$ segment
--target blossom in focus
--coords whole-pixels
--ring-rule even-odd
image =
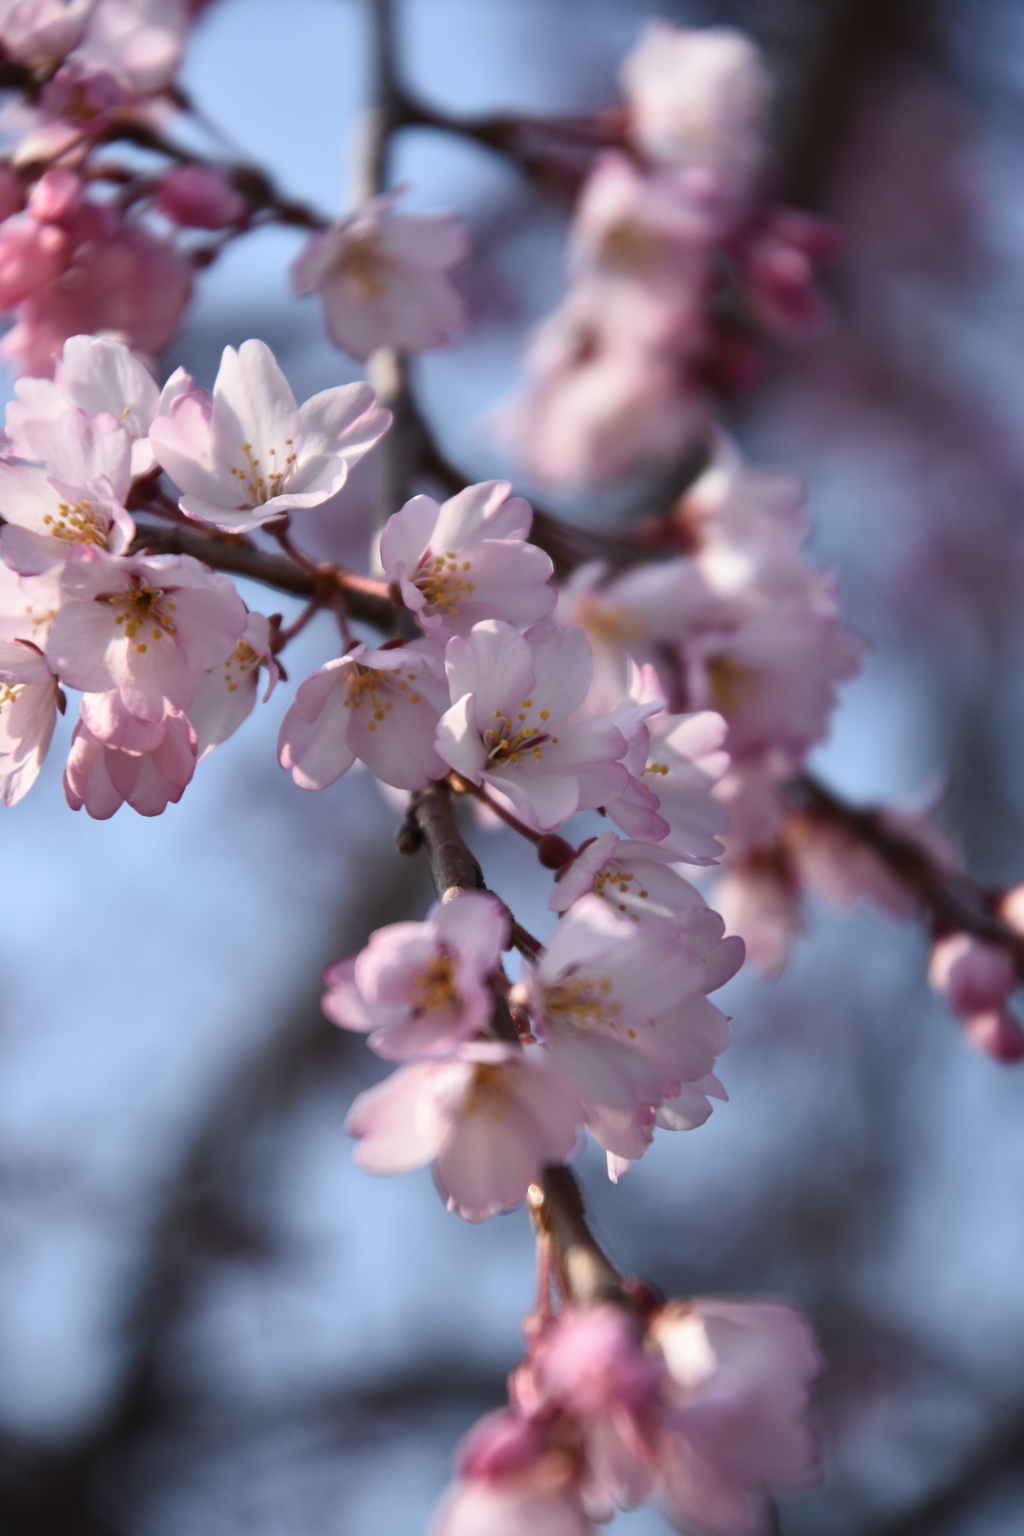
[[[170,709],[187,710],[194,698],[201,673],[226,661],[246,627],[247,611],[232,582],[188,556],[161,555],[114,558],[93,547],[79,546],[68,561],[61,579],[66,599],[51,627],[46,646],[47,659],[64,682],[89,693],[116,689],[129,713],[143,721],[158,722]]]
[[[68,338],[57,361],[53,380],[24,377],[15,382],[16,399],[6,406],[6,429],[12,452],[19,457],[46,459],[53,423],[71,408],[77,408],[92,418],[102,414],[112,415],[131,442],[131,475],[147,475],[156,465],[147,436],[155,416],[168,414],[174,399],[192,389],[193,379],[178,367],[160,391],[147,366],[122,343],[102,337],[83,335]]]
[[[654,162],[706,176],[708,185],[720,196],[724,214],[738,214],[763,163],[771,83],[759,50],[743,33],[730,28],[686,29],[664,20],[649,21],[638,42],[621,67],[620,78],[630,111],[630,133],[637,147]]]
[[[58,708],[63,708],[63,701],[57,683],[40,651],[33,644],[18,640],[0,640],[0,797],[5,805],[14,805],[27,794],[37,778],[51,741]]]
[[[945,936],[934,943],[929,963],[928,978],[935,991],[946,999],[963,1024],[966,1035],[976,1047],[1000,1061],[1011,1062],[1024,1058],[1024,1030],[1008,1008],[1008,1002],[1019,984],[1013,957],[1007,948],[985,942],[962,930]]]
[[[63,600],[60,582],[62,567],[56,564],[37,576],[21,577],[8,565],[0,561],[0,638],[7,640],[24,640],[42,650],[50,626]]]
[[[441,637],[468,633],[476,622],[494,618],[522,627],[549,616],[555,604],[551,559],[527,541],[533,511],[521,497],[509,498],[510,484],[499,480],[470,486],[441,505],[425,494],[414,497],[389,519],[381,536],[380,554],[386,580],[399,586],[403,602],[427,633]]]
[[[509,918],[497,899],[486,892],[463,891],[446,902],[436,904],[424,922],[396,922],[376,931],[359,955],[329,967],[323,976],[327,987],[322,1004],[326,1016],[341,1027],[368,1033],[370,1046],[382,1056],[393,1061],[444,1055],[459,1041],[469,1039],[488,1026],[496,1003],[488,981],[500,967],[500,958],[508,940]]]
[[[183,492],[179,505],[186,514],[232,532],[248,531],[290,510],[318,506],[342,488],[350,469],[377,441],[390,424],[390,413],[378,405],[372,387],[361,382],[325,390],[298,407],[290,386],[268,347],[260,340],[248,340],[237,350],[226,346],[211,398],[201,391],[188,392],[174,401],[169,416],[158,416],[151,425],[150,441],[157,460]]]
[[[150,738],[154,744],[130,750],[105,743],[94,735],[83,719],[76,724],[64,777],[65,796],[73,811],[84,807],[90,817],[105,821],[126,802],[144,817],[162,814],[168,803],[177,803],[193,775],[196,759],[195,734],[186,716],[174,710],[157,722]]]
[[[564,1164],[576,1149],[583,1110],[574,1092],[552,1071],[538,1048],[520,1048],[482,1041],[458,1044],[449,1060],[405,1064],[380,1084],[357,1096],[346,1122],[347,1132],[359,1140],[354,1159],[367,1173],[397,1174],[432,1162],[436,1182],[449,1208],[469,1221],[481,1221],[519,1204],[547,1164]]]
[[[213,749],[231,736],[252,712],[257,699],[260,667],[267,669],[267,685],[262,701],[268,700],[281,674],[270,645],[270,626],[267,617],[257,612],[249,612],[245,629],[224,663],[202,673],[198,680],[194,697],[187,713],[196,734],[197,761],[202,761]]]
[[[91,421],[81,410],[69,409],[40,434],[39,446],[46,449],[46,464],[32,464],[0,459],[0,490],[6,521],[0,540],[4,562],[24,576],[33,576],[65,561],[73,550],[87,548],[119,554],[126,549],[134,534],[134,523],[123,505],[130,484],[130,443],[112,416],[102,415]]]
[[[328,335],[338,348],[364,361],[377,347],[390,346],[417,352],[441,346],[464,324],[463,305],[447,274],[467,256],[469,241],[464,225],[452,214],[402,215],[393,210],[401,194],[391,193],[372,198],[354,216],[314,235],[292,266],[292,283],[299,294],[321,293]]]
[[[562,630],[547,620],[534,625],[523,636],[505,622],[490,620],[475,625],[468,637],[454,636],[446,647],[445,664],[453,703],[438,725],[437,750],[444,761],[473,783],[499,791],[531,825],[547,831],[560,825],[575,811],[596,808],[622,791],[628,775],[619,760],[627,750],[621,733],[606,720],[569,721],[586,698],[592,676],[593,656],[582,630]]]
[[[653,1126],[657,1105],[678,1095],[683,1085],[707,1077],[730,1037],[726,1018],[705,996],[725,983],[743,963],[742,941],[722,938],[723,921],[708,908],[695,905],[672,920],[652,917],[640,924],[614,910],[596,894],[585,894],[567,911],[536,963],[530,967],[524,979],[538,1036],[546,1043],[556,1067],[590,1105],[627,1112],[627,1119],[614,1125],[607,1116],[588,1119],[588,1126],[606,1149],[626,1158],[637,1158],[651,1137],[640,1133]],[[647,1106],[651,1113],[638,1121],[631,1116],[637,1106]]]
[[[423,641],[407,646],[374,651],[361,644],[317,670],[301,684],[281,726],[278,744],[279,761],[301,789],[324,789],[360,759],[385,783],[401,789],[420,790],[432,779],[444,778],[447,768],[435,749],[435,733],[449,697],[441,665]]]
[[[664,846],[620,839],[615,833],[609,831],[582,847],[575,859],[559,872],[549,906],[552,911],[563,913],[581,896],[591,891],[605,900],[616,910],[641,920],[651,916],[672,918],[704,903],[700,893],[672,867],[679,856]]]
[[[806,1420],[810,1384],[823,1366],[808,1320],[798,1309],[782,1301],[735,1302],[701,1298],[667,1304],[652,1319],[649,1337],[662,1353],[667,1369],[665,1426],[659,1443],[662,1501],[671,1518],[718,1536],[759,1536],[770,1529],[769,1493],[807,1484],[817,1472],[817,1450]]]

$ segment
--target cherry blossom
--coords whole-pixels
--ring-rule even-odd
[[[641,151],[655,161],[694,173],[705,173],[722,199],[724,214],[735,214],[747,195],[764,159],[766,119],[772,87],[758,49],[741,33],[730,28],[685,29],[665,20],[649,21],[638,43],[621,66],[620,77],[629,105],[631,133]]]
[[[88,28],[73,57],[88,69],[108,71],[135,95],[147,96],[166,89],[172,83],[180,61],[189,23],[187,0],[95,0]]]
[[[271,650],[269,620],[259,612],[249,612],[244,632],[223,664],[206,671],[199,677],[188,715],[197,736],[197,760],[201,761],[218,745],[229,738],[253,711],[258,696],[260,667],[265,668],[268,679],[262,702],[268,700],[280,677],[280,669]]]
[[[564,912],[581,896],[591,891],[605,900],[616,910],[641,920],[651,916],[671,918],[705,904],[700,893],[672,867],[679,856],[664,846],[620,839],[615,833],[607,832],[583,846],[577,856],[556,875],[556,885],[549,902],[551,911]]]
[[[49,661],[64,682],[91,693],[117,689],[128,712],[144,721],[159,722],[170,709],[186,710],[193,701],[201,673],[226,661],[248,622],[245,608],[230,579],[216,574],[188,556],[135,556],[116,559],[91,546],[79,546],[67,563],[62,580],[66,599],[51,627],[45,650]]]
[[[516,1049],[493,1041],[458,1044],[449,1060],[407,1064],[355,1100],[345,1126],[359,1141],[354,1160],[366,1171],[377,1174],[402,1173],[431,1162],[436,1182],[450,1209],[470,1221],[482,1221],[523,1201],[528,1186],[539,1178],[545,1164],[565,1162],[576,1149],[582,1109],[573,1091],[549,1069],[544,1055],[535,1048]]]
[[[723,921],[707,907],[695,905],[672,920],[653,916],[640,924],[621,914],[595,894],[584,894],[565,914],[543,953],[524,979],[537,1032],[549,1048],[555,1066],[595,1109],[587,1124],[605,1149],[625,1158],[639,1157],[658,1105],[679,1095],[683,1084],[707,1077],[729,1037],[727,1019],[705,997],[733,976],[743,960],[742,941],[722,938]],[[651,1112],[635,1118],[638,1105]],[[626,1112],[625,1117],[605,1114],[605,1110]]]
[[[430,1536],[594,1536],[594,1527],[583,1511],[575,1488],[549,1490],[550,1469],[545,1466],[537,1472],[535,1488],[525,1479],[489,1480],[469,1479],[455,1483],[435,1517]]]
[[[810,1382],[820,1373],[822,1363],[807,1319],[792,1305],[770,1300],[737,1303],[713,1298],[671,1303],[654,1316],[649,1335],[666,1360],[669,1413],[658,1451],[664,1501],[670,1516],[720,1536],[755,1536],[769,1528],[768,1493],[799,1486],[812,1479],[818,1469],[815,1443],[805,1420]]]
[[[95,736],[83,719],[76,724],[64,777],[65,796],[72,810],[84,808],[92,819],[107,820],[126,802],[142,816],[161,815],[168,803],[177,803],[193,775],[196,759],[195,734],[186,716],[174,710],[147,729],[144,722],[140,734],[154,743],[144,747],[140,742],[133,750],[107,744]],[[124,724],[124,714],[114,708],[113,716]]]
[[[102,414],[113,416],[131,442],[131,475],[147,475],[156,465],[147,435],[156,415],[168,415],[174,399],[192,389],[192,379],[179,367],[160,391],[147,366],[122,343],[101,337],[85,335],[69,337],[55,366],[54,379],[22,378],[15,383],[16,399],[6,407],[6,429],[13,453],[24,458],[47,458],[53,424],[73,406],[93,419]]]
[[[607,720],[571,720],[586,697],[592,674],[592,653],[581,630],[562,630],[547,620],[532,626],[523,636],[503,621],[489,620],[475,625],[468,637],[454,636],[446,647],[445,664],[454,705],[440,719],[436,746],[442,758],[473,784],[485,784],[503,795],[531,825],[547,830],[558,826],[576,811],[594,808],[624,790],[628,775],[619,760],[625,754],[625,739]]]
[[[393,211],[401,193],[390,193],[373,198],[349,218],[314,236],[292,266],[292,283],[299,294],[321,293],[327,330],[336,347],[364,360],[378,347],[392,346],[418,352],[441,346],[464,324],[463,305],[447,274],[467,256],[469,241],[464,225],[452,214],[402,215]]]
[[[174,401],[169,415],[155,418],[149,434],[156,459],[183,491],[179,506],[186,514],[234,532],[252,529],[293,509],[319,506],[342,487],[351,468],[374,444],[391,423],[390,413],[377,405],[374,391],[364,383],[327,389],[298,407],[288,382],[265,343],[250,339],[238,350],[225,347],[211,400],[202,391],[189,392]]]
[[[500,956],[508,940],[509,919],[498,900],[488,893],[467,891],[433,907],[425,922],[399,922],[376,931],[360,955],[337,963],[325,971],[324,1013],[341,1027],[369,1033],[369,1046],[387,1059],[396,1061],[446,1055],[458,1041],[470,1039],[489,1024],[496,1002],[488,982],[500,967]]]
[[[113,417],[104,414],[91,421],[81,410],[69,409],[38,434],[39,446],[46,449],[46,464],[32,464],[0,459],[0,489],[7,523],[0,538],[0,549],[7,564],[24,576],[35,575],[63,562],[74,549],[90,548],[122,553],[134,536],[134,523],[124,507],[130,480],[130,442]]]
[[[58,709],[63,709],[63,696],[41,652],[32,644],[21,640],[0,640],[0,797],[5,805],[14,805],[26,795],[37,778],[51,741]]]
[[[177,165],[168,170],[161,179],[155,206],[166,218],[183,227],[216,230],[239,224],[247,214],[250,203],[219,171],[200,165]]]
[[[50,626],[63,600],[63,594],[60,583],[62,567],[54,566],[37,576],[21,577],[0,560],[0,638],[7,640],[25,640],[42,650]]]
[[[0,43],[7,54],[29,68],[43,69],[64,58],[82,39],[96,0],[4,0],[0,7]]]
[[[362,643],[319,669],[303,682],[281,725],[278,743],[279,760],[301,789],[321,789],[334,782],[359,758],[385,783],[408,791],[423,788],[429,780],[443,778],[447,770],[434,745],[439,720],[450,699],[441,664],[426,641],[407,646],[374,651]]]
[[[381,537],[380,552],[385,577],[399,587],[403,601],[428,633],[441,637],[468,633],[476,622],[494,618],[522,627],[549,616],[556,602],[550,558],[527,541],[532,519],[531,507],[519,497],[509,498],[509,482],[493,481],[469,487],[441,505],[425,495],[414,497],[389,519]]]

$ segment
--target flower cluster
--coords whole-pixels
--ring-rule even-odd
[[[768,1494],[804,1484],[815,1472],[815,1445],[804,1420],[809,1384],[821,1367],[807,1320],[791,1305],[769,1300],[742,1303],[708,1298],[637,1309],[625,1305],[567,1306],[557,1313],[543,1312],[527,1321],[528,1358],[510,1377],[510,1407],[486,1417],[471,1430],[456,1451],[457,1478],[438,1511],[433,1536],[534,1536],[593,1536],[594,1523],[610,1520],[616,1511],[655,1501],[675,1525],[717,1536],[755,1536],[770,1529]]]
[[[506,413],[505,426],[532,474],[552,483],[603,483],[653,461],[670,461],[706,434],[711,391],[733,391],[748,380],[755,365],[753,334],[759,329],[796,335],[816,325],[823,307],[814,287],[814,263],[834,248],[831,227],[805,214],[764,203],[761,186],[771,85],[758,49],[740,33],[725,28],[691,31],[660,20],[649,25],[620,72],[626,99],[626,140],[598,157],[582,188],[569,241],[567,291],[560,308],[540,326],[527,359],[527,393]]]
[[[64,779],[68,803],[98,818],[110,817],[125,801],[145,816],[158,814],[182,795],[198,759],[233,732],[254,706],[260,664],[276,682],[268,619],[247,609],[231,581],[189,555],[136,552],[135,526],[126,504],[161,465],[180,481],[183,511],[199,510],[224,527],[253,527],[286,507],[318,505],[343,484],[349,465],[371,446],[390,420],[366,385],[328,389],[299,409],[269,350],[259,341],[226,351],[212,401],[179,369],[160,392],[144,364],[120,342],[77,335],[63,349],[54,380],[22,379],[8,411],[0,478],[5,523],[1,536],[0,626],[4,647],[0,701],[0,782],[9,805],[25,795],[39,772],[67,686],[84,693]]]

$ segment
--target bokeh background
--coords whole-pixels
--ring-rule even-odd
[[[445,1214],[426,1173],[382,1183],[355,1172],[341,1124],[349,1102],[384,1066],[320,1017],[318,971],[384,921],[423,914],[431,898],[425,867],[392,852],[395,818],[366,774],[304,796],[276,766],[274,737],[294,684],[331,652],[327,619],[288,649],[289,683],[202,767],[181,803],[153,822],[124,811],[104,825],[66,811],[57,745],[33,794],[0,824],[0,1530],[7,1536],[410,1536],[423,1531],[459,1433],[502,1396],[532,1292],[532,1244],[522,1212],[474,1229]],[[762,0],[704,5],[630,0],[407,0],[400,10],[402,63],[421,94],[454,111],[591,109],[614,101],[617,63],[652,10],[688,24],[739,23],[763,43],[780,78],[776,142],[783,194],[842,222],[845,251],[832,276],[833,321],[821,338],[776,358],[729,424],[756,463],[794,467],[809,482],[815,557],[839,568],[848,619],[872,644],[815,767],[849,797],[903,804],[944,785],[941,817],[981,879],[1012,883],[1024,877],[1024,603],[1024,6],[1017,0]],[[736,1035],[721,1068],[732,1099],[695,1135],[665,1136],[616,1189],[591,1155],[581,1161],[599,1232],[617,1261],[673,1292],[784,1292],[810,1309],[830,1359],[818,1403],[828,1471],[821,1487],[781,1505],[785,1536],[1011,1536],[1024,1529],[1024,1075],[973,1053],[924,983],[924,934],[870,912],[816,909],[785,977],[769,984],[744,971],[727,993]],[[477,250],[461,279],[474,319],[465,339],[416,367],[422,402],[448,454],[476,478],[508,470],[482,419],[514,386],[526,332],[557,299],[567,212],[483,149],[419,129],[402,137],[395,168],[416,207],[453,206],[472,224]],[[214,0],[196,29],[183,83],[243,152],[328,211],[345,207],[354,123],[366,88],[366,25],[359,0]],[[174,356],[208,387],[222,346],[259,334],[274,347],[300,397],[356,375],[323,338],[317,302],[292,298],[284,275],[301,237],[269,230],[234,246],[208,274]],[[540,884],[511,835],[473,833],[490,881],[534,930],[547,931]],[[372,463],[316,530],[320,548],[342,554],[364,542]],[[578,516],[629,515],[613,498],[547,498]],[[651,1536],[667,1527],[650,1511],[621,1519],[623,1536]],[[283,605],[254,587],[251,606]]]

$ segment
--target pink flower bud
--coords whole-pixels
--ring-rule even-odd
[[[933,948],[929,964],[929,980],[935,991],[948,999],[954,1011],[967,1018],[984,1011],[1003,1008],[1017,985],[1012,958],[1006,949],[985,943],[964,931],[941,938]]]
[[[180,165],[173,168],[162,178],[156,200],[157,209],[167,218],[182,227],[215,230],[226,228],[241,222],[249,208],[248,200],[218,171],[200,165]]]
[[[28,203],[28,210],[32,217],[42,223],[59,222],[66,219],[76,211],[82,196],[82,182],[75,173],[67,169],[57,168],[46,172],[33,190]]]

